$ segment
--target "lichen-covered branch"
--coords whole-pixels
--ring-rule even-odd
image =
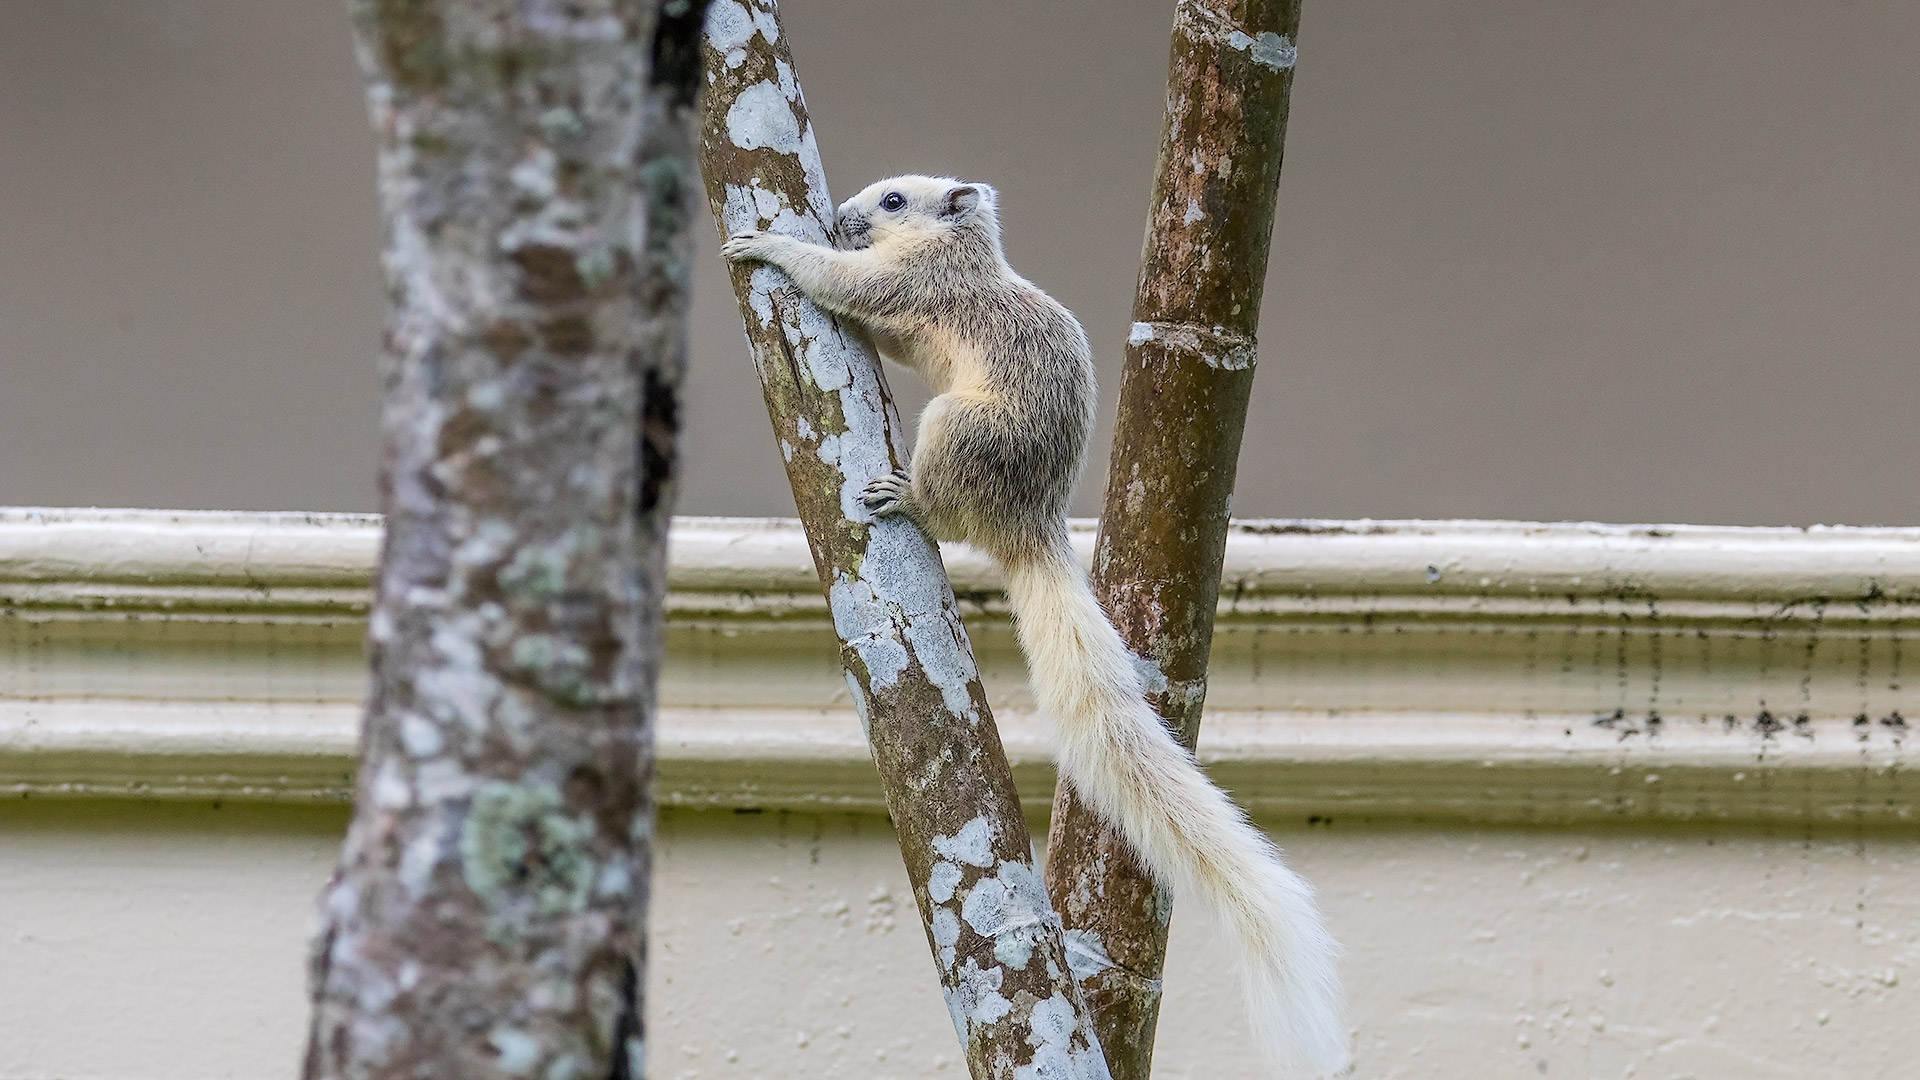
[[[772,267],[735,265],[731,272],[776,437],[842,647],[848,693],[866,731],[957,1033],[974,1078],[1105,1078],[1106,1070],[1068,964],[1060,927],[1043,890],[1013,782],[937,548],[905,520],[875,521],[858,497],[867,482],[905,463],[901,425],[871,348],[809,303]],[[773,0],[713,0],[705,28],[707,78],[701,149],[708,196],[723,235],[758,229],[825,243],[834,217],[815,140]]]
[[[1151,700],[1184,744],[1192,748],[1198,733],[1235,473],[1254,369],[1255,339],[1282,155],[1300,9],[1299,0],[1178,0],[1172,40],[1166,117],[1134,310],[1093,575],[1095,590],[1130,648],[1156,670]],[[1064,783],[1056,790],[1045,880],[1083,960],[1078,972],[1116,1080],[1144,1080],[1149,1074],[1171,906],[1120,840]]]
[[[691,103],[698,68],[650,62],[691,46],[698,24],[659,18],[654,0],[355,0],[351,8],[377,136],[390,312],[386,329],[383,488],[387,526],[370,633],[372,677],[353,820],[336,876],[325,891],[312,965],[313,1020],[304,1073],[309,1080],[525,1077],[641,1077],[644,937],[651,829],[652,701],[660,651],[665,529],[671,507],[685,304]]]

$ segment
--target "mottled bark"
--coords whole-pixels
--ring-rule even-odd
[[[391,313],[386,327],[383,490],[387,526],[369,635],[372,678],[353,819],[338,872],[324,894],[312,969],[314,1013],[304,1075],[320,1078],[641,1077],[644,934],[651,830],[652,704],[660,652],[665,530],[672,499],[685,295],[692,69],[649,62],[698,25],[658,18],[653,0],[354,0],[352,11],[377,136]]]
[[[866,731],[954,1024],[975,1080],[1023,1077],[1104,1078],[1108,1075],[1069,967],[1058,920],[1046,899],[1009,769],[938,550],[913,525],[901,520],[876,521],[858,498],[867,482],[905,463],[903,430],[873,351],[802,297],[779,271],[765,266],[733,266],[731,272],[775,434],[838,635],[851,703]],[[701,151],[709,199],[722,234],[769,229],[814,242],[827,242],[834,217],[816,145],[773,0],[714,0],[706,20],[706,84]]]
[[[1133,317],[1093,575],[1095,590],[1130,648],[1155,668],[1150,700],[1189,749],[1198,733],[1236,466],[1254,369],[1255,339],[1285,133],[1300,0],[1179,0],[1172,40],[1166,117]],[[1116,1080],[1144,1080],[1149,1075],[1171,905],[1117,836],[1062,782],[1056,791],[1045,880],[1077,948],[1078,973]]]

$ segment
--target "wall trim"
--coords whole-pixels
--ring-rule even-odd
[[[1912,826],[1919,789],[1906,741],[1904,657],[1920,658],[1920,529],[1785,529],[1482,522],[1237,522],[1231,536],[1202,761],[1255,811],[1274,818],[1515,822],[1692,821]],[[349,797],[363,674],[358,651],[380,539],[379,519],[368,515],[28,509],[0,509],[0,789],[17,795],[335,801]],[[792,520],[684,518],[675,522],[670,579],[670,658],[660,723],[660,796],[665,805],[880,810],[879,789],[852,711],[835,694],[834,646],[801,532]],[[1033,811],[1043,812],[1053,784],[1043,734],[1025,693],[992,568],[972,552],[948,550],[1019,784]],[[1081,522],[1075,537],[1089,552],[1094,534]]]

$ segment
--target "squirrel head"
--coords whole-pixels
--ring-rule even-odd
[[[840,205],[836,215],[836,228],[845,249],[985,239],[997,253],[999,246],[999,224],[997,214],[997,193],[989,185],[950,178],[908,175],[877,181]]]

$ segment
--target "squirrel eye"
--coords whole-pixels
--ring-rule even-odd
[[[879,205],[884,210],[891,212],[901,210],[906,204],[906,200],[899,192],[890,192],[882,198]]]

